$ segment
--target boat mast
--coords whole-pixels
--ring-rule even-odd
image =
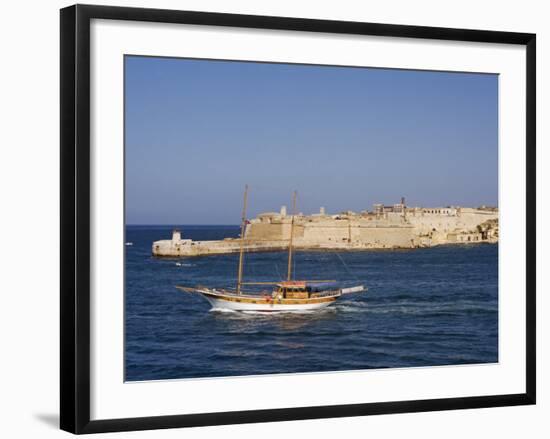
[[[242,279],[243,265],[244,243],[244,239],[246,224],[247,195],[248,193],[248,185],[245,185],[242,216],[240,243],[239,265],[238,268],[238,277],[236,291],[239,295],[241,291]]]
[[[296,211],[296,197],[297,193],[295,190],[293,193],[292,215],[291,218],[291,226],[289,243],[288,266],[287,277],[287,281],[290,281],[292,277],[292,255],[293,245],[294,223],[294,219]]]

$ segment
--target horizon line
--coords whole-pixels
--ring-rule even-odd
[[[211,223],[207,224],[197,223],[138,223],[140,224],[134,223],[125,223],[125,226],[217,226],[240,227],[240,225],[238,224],[221,224]]]

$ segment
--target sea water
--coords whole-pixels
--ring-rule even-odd
[[[450,245],[410,250],[378,250],[358,252],[295,252],[295,278],[335,280],[345,285],[364,284],[368,289],[367,293],[351,294],[322,310],[299,313],[253,313],[212,311],[209,303],[202,296],[181,292],[174,285],[235,287],[238,262],[238,254],[188,258],[160,259],[151,256],[152,241],[171,238],[171,227],[164,226],[127,226],[125,253],[125,376],[127,381],[367,369],[489,363],[498,362],[498,245],[490,244]],[[246,281],[278,281],[287,274],[287,252],[245,254],[244,274]],[[239,226],[180,226],[186,239],[207,240],[238,236]]]

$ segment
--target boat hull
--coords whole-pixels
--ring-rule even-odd
[[[265,312],[295,312],[316,310],[324,308],[330,305],[343,295],[360,292],[366,290],[363,286],[359,286],[331,291],[316,293],[310,297],[304,298],[288,297],[277,297],[273,294],[237,294],[231,291],[214,289],[203,287],[187,287],[178,285],[176,288],[189,293],[198,294],[205,298],[211,305],[214,310],[248,311]]]
[[[246,303],[229,301],[222,299],[205,296],[212,306],[212,309],[217,310],[251,311],[266,312],[294,312],[316,310],[324,308],[330,305],[336,300],[335,298],[329,301],[313,303],[290,304],[278,303]]]
[[[259,297],[240,295],[242,296],[231,295],[227,295],[206,291],[199,291],[200,294],[208,300],[214,310],[252,311],[265,312],[293,312],[317,310],[328,306],[335,302],[338,296],[333,296],[302,300],[296,299],[275,299],[258,296]]]

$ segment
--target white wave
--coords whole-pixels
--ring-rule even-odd
[[[238,313],[238,311],[236,310],[224,308],[212,308],[208,311],[211,312],[229,313]]]
[[[358,306],[354,305],[336,305],[333,309],[338,310],[336,311],[346,312],[357,313],[364,312],[362,308]]]

